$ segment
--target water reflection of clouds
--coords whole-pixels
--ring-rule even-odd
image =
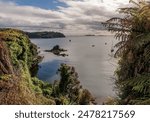
[[[66,57],[64,57],[56,56],[51,53],[42,51],[41,53],[44,58],[40,65],[42,67],[41,68],[38,73],[38,77],[43,80],[53,83],[54,80],[59,79],[59,77],[56,73],[61,63],[66,63],[72,66],[74,66],[79,75],[79,79],[84,87],[91,91],[91,92],[95,97],[102,98],[100,97],[114,96],[113,87],[113,78],[112,80],[114,69],[116,68],[114,60],[108,55],[111,49],[112,41],[113,39],[115,43],[115,40],[110,36],[105,37],[103,36],[97,36],[93,37],[71,37],[59,39],[40,39],[35,43],[39,43],[40,48],[43,50],[49,49],[55,45],[59,44],[61,48],[67,49],[69,51],[65,52],[70,55]],[[105,42],[107,42],[107,45],[105,45]],[[93,48],[92,45],[96,45]],[[68,41],[71,39],[71,42]],[[37,40],[32,40],[35,41]]]
[[[62,63],[62,60],[51,60],[53,61],[43,62],[41,63],[40,66],[42,69],[41,70],[39,69],[38,75],[39,79],[41,79],[45,81],[52,82],[54,81],[52,80],[57,80],[53,78],[57,78],[58,80],[59,76],[56,76],[57,69],[59,68],[61,63]]]

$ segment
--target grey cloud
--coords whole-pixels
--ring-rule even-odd
[[[110,18],[114,16],[118,16],[118,14],[116,13],[113,12],[115,11],[108,11],[105,7],[101,6],[102,7],[92,7],[88,9],[87,8],[84,12],[85,15],[93,16],[97,16],[96,15],[105,17]]]
[[[100,2],[99,4],[92,4],[91,0],[58,0],[60,1],[67,5],[67,7],[62,7],[59,6],[57,10],[54,11],[50,10],[42,9],[37,7],[27,6],[20,6],[8,0],[0,0],[0,27],[6,27],[8,26],[17,27],[24,30],[34,31],[39,30],[39,31],[44,30],[48,30],[61,31],[65,33],[66,34],[75,34],[88,33],[99,32],[97,31],[102,30],[105,28],[100,23],[114,16],[118,16],[118,15],[114,10],[110,10]],[[120,4],[119,2],[118,6],[122,6],[121,2]]]
[[[46,27],[50,29],[66,29],[66,24],[59,22],[43,22],[45,23],[40,23],[40,27],[46,28]]]

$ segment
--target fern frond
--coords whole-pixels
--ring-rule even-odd
[[[133,0],[130,0],[129,3],[132,3],[137,6],[140,7],[140,5]]]

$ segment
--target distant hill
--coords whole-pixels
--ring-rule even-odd
[[[66,36],[62,33],[58,32],[49,32],[46,31],[42,32],[25,32],[27,36],[28,34],[29,38],[62,38]]]
[[[84,35],[87,36],[96,36],[93,34],[86,34],[88,35]]]

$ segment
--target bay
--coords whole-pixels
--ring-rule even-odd
[[[40,55],[44,57],[43,61],[39,64],[40,68],[37,75],[39,79],[52,83],[56,80],[59,79],[59,75],[55,74],[60,66],[61,63],[65,63],[75,67],[76,71],[78,72],[79,78],[80,81],[84,88],[88,89],[96,99],[99,104],[102,104],[103,101],[109,97],[113,97],[115,96],[114,83],[114,72],[117,66],[116,60],[111,56],[111,49],[113,45],[117,42],[113,37],[114,36],[84,36],[80,37],[68,37],[64,38],[44,39],[31,39],[31,41],[39,47]],[[67,49],[66,53],[70,56],[64,57],[57,56],[49,52],[45,52],[44,50],[52,49],[54,45],[58,45],[62,48]]]

